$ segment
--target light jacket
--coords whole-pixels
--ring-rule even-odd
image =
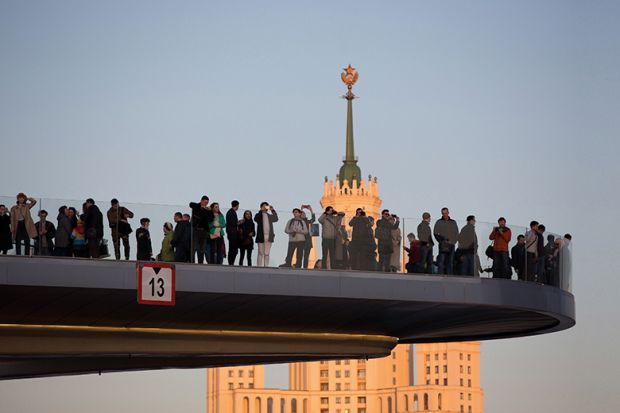
[[[19,205],[15,205],[11,208],[10,212],[11,220],[11,228],[13,240],[15,240],[16,236],[17,229],[18,223],[18,216],[21,214],[24,218],[24,222],[27,233],[30,238],[35,238],[37,235],[37,231],[30,213],[30,209],[36,204],[36,200],[29,198],[29,203]]]
[[[288,222],[285,228],[285,233],[289,234],[289,242],[301,242],[305,241],[305,235],[308,234],[308,227],[305,221],[302,219],[291,218]]]
[[[338,215],[328,215],[324,213],[317,219],[322,226],[322,239],[336,239],[337,231],[341,224],[342,216]]]
[[[173,231],[168,231],[170,232],[165,233],[164,237],[162,241],[162,245],[160,253],[160,257],[161,261],[171,262],[174,261],[174,252],[171,243],[174,235]]]

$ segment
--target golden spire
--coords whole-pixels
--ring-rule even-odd
[[[355,97],[352,91],[352,87],[357,81],[359,77],[359,72],[349,64],[348,67],[343,69],[343,73],[341,73],[341,78],[343,82],[347,85],[348,91],[345,97],[346,99],[350,100]]]

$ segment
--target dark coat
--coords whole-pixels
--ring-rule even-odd
[[[213,213],[211,209],[202,208],[200,203],[189,202],[189,206],[192,210],[192,214],[191,223],[193,228],[202,230],[209,231],[209,224],[211,224],[214,218]]]
[[[45,228],[46,232],[45,237],[47,240],[47,247],[49,251],[53,251],[54,247],[54,239],[56,232],[56,228],[52,222],[46,221],[45,224]],[[35,249],[39,249],[39,242],[40,236],[38,235],[40,231],[41,224],[40,220],[34,224],[37,231],[37,235],[38,236],[34,237],[35,243]]]
[[[257,243],[265,243],[264,236],[262,212],[263,211],[259,211],[256,215],[255,213],[254,221],[257,223],[256,240]],[[268,242],[274,242],[275,236],[273,227],[273,223],[278,221],[277,211],[271,209],[271,214],[268,214],[269,220],[269,237]]]
[[[251,220],[243,220],[238,226],[240,235],[239,240],[240,244],[239,244],[241,248],[248,249],[253,249],[253,238],[256,234],[256,230],[255,223]]]
[[[381,218],[383,219],[378,220],[376,225],[375,236],[378,241],[378,252],[384,254],[389,254],[393,252],[392,234],[391,232],[393,229],[397,229],[399,225],[399,221],[395,221],[393,222],[387,219]]]
[[[152,245],[150,236],[150,232],[146,229],[141,227],[135,231],[137,242],[137,260],[151,260],[152,256]]]
[[[69,247],[72,243],[71,238],[71,234],[73,229],[70,218],[63,213],[59,213],[58,218],[57,216],[58,225],[55,238],[56,242],[56,247],[63,248]]]
[[[184,248],[189,251],[191,247],[191,232],[190,223],[187,221],[180,221],[176,223],[176,224],[171,245],[176,248]]]
[[[238,219],[237,212],[231,207],[227,212],[225,217],[226,225],[226,231],[227,237],[229,241],[235,241],[239,239],[239,235],[237,226],[238,224]]]
[[[99,208],[95,205],[91,205],[86,212],[85,221],[85,229],[86,237],[90,239],[94,235],[99,239],[103,239],[103,216]]]
[[[12,243],[12,237],[10,225],[10,215],[4,215],[0,217],[0,251],[9,250],[13,248]]]

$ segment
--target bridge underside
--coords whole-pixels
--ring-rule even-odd
[[[0,257],[0,379],[107,371],[201,367],[343,358],[379,357],[387,355],[397,343],[413,343],[479,340],[523,336],[563,330],[574,325],[574,297],[558,288],[514,281],[457,277],[418,276],[395,274],[236,267],[177,264],[177,291],[175,307],[148,306],[137,304],[135,263],[68,259]]]

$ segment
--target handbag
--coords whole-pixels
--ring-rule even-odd
[[[118,230],[119,234],[123,236],[127,236],[133,232],[133,231],[130,224],[128,222],[120,221],[118,224]]]
[[[102,239],[100,244],[99,247],[99,258],[106,258],[110,256],[108,247],[107,240],[106,239]]]
[[[494,253],[493,244],[492,244],[488,246],[485,251],[485,255],[490,259],[493,259],[494,257]]]

